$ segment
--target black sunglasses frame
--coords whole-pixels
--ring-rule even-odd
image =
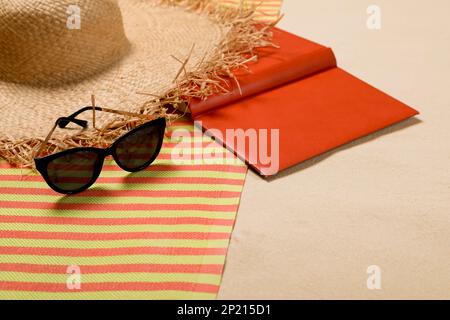
[[[166,120],[162,117],[140,125],[125,134],[119,138],[108,148],[82,147],[74,148],[63,151],[43,157],[35,158],[35,164],[36,168],[40,173],[48,185],[55,191],[62,194],[70,195],[82,192],[90,188],[97,180],[102,170],[105,158],[111,155],[119,166],[122,169],[128,172],[136,172],[144,170],[154,162],[158,156],[162,147],[166,125]],[[56,159],[65,156],[80,152],[89,152],[97,154],[98,158],[93,171],[91,180],[87,184],[80,188],[75,190],[64,190],[54,185],[48,175],[47,169],[49,164]],[[120,163],[117,159],[116,148],[119,143],[131,135],[139,131],[149,127],[159,128],[160,132],[159,141],[152,158],[140,167],[131,169],[123,166]],[[73,122],[83,127],[87,127],[87,122],[83,120],[74,119],[74,114],[70,117],[62,118],[58,119],[56,125],[62,128],[66,127],[69,122]],[[86,107],[91,109],[93,107]]]

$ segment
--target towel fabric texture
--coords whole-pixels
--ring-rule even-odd
[[[246,166],[222,147],[195,130],[190,121],[174,124],[169,130],[185,133],[166,139],[158,160],[147,170],[132,175],[123,171],[110,160],[105,166],[99,179],[91,190],[76,196],[61,196],[50,189],[39,175],[11,167],[4,162],[0,163],[0,299],[214,299],[218,292],[227,251],[247,170]]]

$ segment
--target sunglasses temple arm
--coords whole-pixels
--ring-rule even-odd
[[[142,119],[151,120],[155,120],[157,117],[152,116],[148,115],[133,113],[122,111],[115,110],[106,108],[101,108],[100,107],[101,111],[117,114],[127,116],[134,117],[138,117]],[[167,138],[171,138],[171,137],[170,133],[166,130],[165,135]],[[100,109],[97,107],[94,109],[96,110]]]
[[[96,106],[95,96],[91,96],[92,101],[92,105],[90,106],[85,107],[79,110],[68,117],[67,118],[67,119],[71,119],[72,122],[77,121],[76,117],[81,114],[87,111],[92,111],[93,113],[93,123],[95,129],[96,123],[96,111],[101,111],[120,115],[132,117],[135,117],[147,120],[153,120],[157,118],[158,117],[143,114],[124,111],[117,110],[106,108]],[[66,122],[65,126],[68,124]]]
[[[69,119],[73,122],[79,120],[75,118],[75,117],[87,111],[93,111],[93,114],[95,114],[95,111],[101,111],[115,114],[133,117],[136,117],[147,120],[152,120],[156,119],[156,117],[148,115],[117,110],[100,107],[94,107],[90,106],[81,109],[68,117],[66,118]]]
[[[71,122],[72,122],[84,128],[88,127],[87,126],[87,121],[84,120],[74,119],[67,117],[62,117],[64,118],[59,118],[55,123],[53,127],[45,139],[40,145],[38,150],[34,155],[34,157],[38,157],[44,150],[47,144],[57,127],[64,128]]]
[[[51,130],[48,134],[44,141],[41,143],[39,148],[35,154],[34,153],[34,158],[40,157],[39,156],[44,150],[48,142],[56,129],[58,125],[58,121],[57,121]]]
[[[148,115],[136,113],[129,112],[116,110],[105,108],[101,108],[101,112],[102,111],[110,113],[132,117],[136,117],[147,120],[152,120],[156,119],[156,117]]]
[[[95,95],[91,95],[91,99],[93,115],[93,125],[94,129],[98,129],[96,127],[96,104]]]
[[[72,122],[84,128],[88,127],[87,126],[87,121],[78,119],[76,119],[77,116],[86,111],[93,110],[93,125],[96,129],[96,111],[101,111],[121,115],[142,118],[140,119],[152,120],[156,119],[156,117],[148,115],[117,110],[99,107],[96,106],[95,100],[95,96],[92,94],[92,106],[82,108],[68,117],[59,118],[45,139],[40,145],[38,150],[34,155],[34,157],[38,157],[44,150],[47,144],[57,127],[64,128],[71,122]]]

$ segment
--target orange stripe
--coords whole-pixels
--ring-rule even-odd
[[[218,148],[223,147],[216,141],[210,140],[212,141],[184,142],[167,142],[163,143],[163,148],[178,148],[189,149],[202,147],[203,148],[212,147],[216,147]]]
[[[214,285],[183,282],[165,282],[157,283],[133,282],[129,283],[125,282],[120,282],[114,283],[108,282],[106,283],[82,283],[82,289],[78,292],[90,292],[113,291],[186,291],[208,293],[216,294],[220,286]],[[16,282],[9,282],[0,282],[0,290],[9,291],[22,291],[45,292],[68,292],[73,293],[77,291],[67,289],[67,284],[51,283]]]
[[[191,210],[200,211],[231,212],[236,212],[238,208],[238,205],[219,205],[197,204],[104,204],[82,203],[59,203],[37,202],[13,201],[0,201],[0,206],[3,208],[20,209],[31,209],[54,210],[67,210],[90,211],[145,211],[156,210],[193,211]]]
[[[227,152],[223,152],[225,153],[213,154],[215,153],[209,154],[204,154],[200,153],[192,154],[189,155],[188,160],[198,160],[200,159],[211,160],[218,159],[216,160],[229,159],[236,159],[236,156],[231,153]],[[156,159],[161,160],[173,160],[173,155],[171,154],[166,153],[162,154],[159,154],[158,158]],[[178,151],[173,154],[178,155]],[[181,151],[182,149],[178,150]]]
[[[139,239],[143,240],[158,239],[189,240],[226,240],[230,238],[231,233],[222,233],[184,232],[137,232],[115,233],[80,233],[58,232],[44,232],[22,231],[10,231],[0,230],[0,238],[7,239],[13,238],[22,239],[70,240],[87,241],[94,241],[131,240],[135,240]]]
[[[215,171],[224,172],[241,173],[245,173],[248,169],[244,166],[235,166],[215,164],[193,165],[176,165],[166,164],[168,165],[160,164],[155,164],[146,169],[145,171],[168,171],[172,172],[189,171]],[[106,164],[103,167],[103,171],[124,171],[116,165]],[[0,163],[0,169],[14,169],[14,167],[9,164],[4,163]]]
[[[150,172],[173,172],[196,171],[213,171],[226,172],[245,173],[247,168],[241,166],[219,165],[179,165],[152,165],[143,171]],[[92,171],[92,166],[87,164],[83,165],[78,165],[70,164],[69,166],[64,164],[53,164],[52,167],[54,169],[63,170],[68,169],[71,171]],[[116,165],[105,165],[102,167],[102,171],[124,171]]]
[[[244,181],[241,179],[230,179],[194,177],[135,177],[130,176],[126,177],[101,177],[95,182],[98,183],[107,184],[116,183],[121,184],[125,183],[140,184],[213,184],[236,185],[240,186],[244,184]],[[43,178],[40,176],[31,176],[9,175],[0,175],[0,181],[13,181],[44,182]]]
[[[23,255],[46,256],[71,257],[107,257],[129,255],[165,255],[169,256],[176,255],[196,256],[203,255],[222,256],[226,254],[227,248],[184,248],[162,247],[141,247],[97,249],[86,249],[64,248],[45,248],[23,247],[0,247],[0,254],[9,255]]]
[[[219,199],[228,198],[240,198],[240,192],[226,191],[209,191],[169,190],[107,190],[109,191],[94,189],[90,189],[80,194],[74,195],[71,197],[144,197],[149,198],[154,197],[177,198],[215,198]],[[53,196],[59,194],[49,188],[2,188],[1,194],[18,195],[48,195]]]
[[[28,170],[1,170],[0,181],[13,181],[14,185],[0,190],[6,201],[0,201],[0,207],[5,209],[7,215],[0,215],[0,225],[11,224],[8,230],[0,231],[0,238],[7,242],[4,247],[0,246],[0,272],[17,272],[8,281],[0,283],[0,291],[35,292],[59,292],[76,293],[77,291],[68,290],[64,282],[57,283],[33,282],[32,274],[67,275],[67,265],[53,265],[51,260],[57,257],[67,257],[92,259],[104,257],[116,257],[123,260],[124,264],[91,265],[80,265],[83,274],[92,274],[94,278],[90,283],[82,283],[82,292],[99,292],[142,291],[177,291],[217,293],[219,289],[219,280],[224,268],[223,264],[185,264],[188,257],[214,256],[220,258],[225,257],[228,248],[225,244],[216,249],[208,240],[229,241],[232,232],[163,232],[157,229],[153,232],[134,232],[103,230],[105,226],[174,226],[179,225],[196,226],[233,226],[241,192],[221,191],[229,185],[242,187],[247,168],[238,162],[234,165],[226,164],[219,159],[237,159],[232,154],[218,150],[218,154],[203,155],[200,151],[193,155],[186,155],[194,148],[215,146],[222,147],[215,141],[178,142],[166,139],[163,145],[166,150],[158,159],[171,160],[157,163],[147,169],[149,178],[136,175],[109,177],[101,177],[96,183],[104,184],[105,190],[92,189],[64,201],[52,201],[38,197],[58,195],[42,185],[37,189],[24,182],[45,182],[38,174],[28,174]],[[171,282],[170,274],[209,274],[218,276],[214,284],[198,284],[183,278],[176,282]],[[152,257],[153,262],[160,262],[163,256],[179,256],[181,264],[148,264],[142,263],[126,264],[125,256]],[[100,204],[103,197],[125,197],[132,202],[132,197],[167,198],[160,204],[150,200],[148,204],[136,204],[120,201],[116,204]],[[206,218],[193,217],[169,218],[154,213],[152,211],[166,210],[174,213],[189,210],[211,212]],[[70,232],[31,231],[13,230],[21,229],[24,224],[54,225],[69,226]],[[1,263],[8,256],[49,257],[49,265],[37,264],[20,262]],[[128,273],[157,274],[168,274],[158,279],[166,282],[152,282],[127,280]],[[102,245],[85,248],[84,241],[99,243],[106,241],[117,242],[121,240],[130,240],[134,242],[133,247],[112,246],[108,249]],[[181,152],[192,160],[218,159],[217,165],[190,161],[182,165],[175,165],[171,150],[178,156]],[[156,239],[181,240],[186,244],[175,247],[149,246],[147,242]],[[61,215],[18,216],[15,209],[37,209],[41,212],[58,211]],[[116,283],[112,281],[101,283],[94,275],[119,273],[124,275],[126,281]],[[121,217],[90,218],[89,212],[100,211],[123,212]],[[14,239],[48,240],[44,247],[22,246]],[[159,184],[158,190],[126,190],[130,183],[141,184]],[[175,204],[174,198],[205,198],[204,204]],[[122,171],[109,156],[102,170],[113,172]],[[130,217],[127,212],[139,210],[149,212],[148,217]],[[66,217],[63,210],[75,210],[86,213],[76,217]],[[177,184],[190,184],[189,190],[170,190]],[[172,129],[176,129],[180,126],[192,126],[192,121],[177,122]],[[195,191],[197,185],[214,186],[216,191],[207,188],[203,191]],[[231,204],[218,205],[216,199],[231,199]],[[112,183],[125,187],[120,190],[107,190]],[[191,245],[194,240],[203,240],[206,244],[200,247]],[[79,245],[67,247],[57,240],[65,240]],[[78,226],[92,226],[93,232],[82,231]],[[9,165],[0,161],[0,169],[14,169]],[[210,171],[216,178],[205,177],[203,171]],[[223,173],[237,173],[236,177],[226,178]],[[215,220],[216,212],[227,214]],[[190,130],[190,137],[200,137]],[[153,189],[143,185],[136,189]],[[15,294],[4,292],[3,297]],[[192,172],[201,177],[190,177]],[[173,171],[179,176],[171,178]],[[100,201],[91,201],[95,196]]]
[[[80,218],[58,217],[19,216],[0,215],[0,223],[15,223],[38,224],[65,225],[75,225],[98,226],[112,226],[119,225],[123,226],[130,225],[204,225],[227,226],[234,226],[234,219],[214,219],[190,217],[182,218]]]
[[[159,264],[124,264],[120,265],[84,265],[80,267],[84,274],[96,274],[119,273],[167,273],[216,274],[221,275],[224,267],[218,264],[206,265],[201,265],[197,264],[193,265],[179,264],[181,265]],[[0,271],[5,272],[19,272],[39,274],[66,274],[68,266],[66,265],[47,265],[31,264],[9,263],[0,263]]]

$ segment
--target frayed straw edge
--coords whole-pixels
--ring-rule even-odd
[[[260,47],[275,46],[272,42],[272,35],[271,28],[279,22],[263,23],[254,20],[256,6],[249,8],[242,6],[236,9],[229,8],[209,0],[158,0],[159,4],[175,6],[180,5],[198,13],[206,13],[216,22],[229,29],[229,31],[217,47],[214,53],[204,59],[191,71],[176,80],[176,87],[158,99],[172,103],[185,112],[189,112],[187,106],[192,99],[204,100],[213,95],[229,93],[231,89],[229,80],[234,81],[240,90],[239,82],[234,75],[233,70],[248,70],[247,63],[257,61],[258,57],[255,49]],[[181,65],[183,69],[187,61],[182,62],[179,58],[174,57]]]
[[[185,67],[189,60],[190,55],[184,60],[174,57],[181,64],[179,73],[174,80],[174,88],[161,96],[143,92],[136,93],[151,96],[152,99],[144,103],[139,109],[141,113],[151,115],[165,117],[170,123],[180,118],[189,112],[188,105],[192,99],[204,100],[213,95],[220,94],[225,94],[230,91],[229,80],[233,80],[239,87],[239,83],[232,70],[241,69],[247,69],[246,64],[258,59],[255,49],[259,47],[274,46],[271,41],[272,37],[271,29],[278,21],[271,23],[262,23],[254,20],[255,8],[246,8],[242,6],[238,9],[228,8],[209,0],[154,0],[154,4],[161,5],[182,7],[189,11],[206,14],[213,20],[229,30],[214,52],[209,57],[205,57],[195,66],[194,70],[187,72]],[[43,154],[51,154],[71,148],[78,147],[105,147],[111,145],[117,138],[146,121],[122,118],[115,119],[108,123],[101,130],[89,129],[75,135],[66,135],[61,138],[49,140]],[[34,155],[36,150],[44,139],[34,138],[18,140],[7,139],[0,140],[0,156],[13,165],[23,168],[34,168]],[[174,106],[183,113],[168,112],[167,106]]]

